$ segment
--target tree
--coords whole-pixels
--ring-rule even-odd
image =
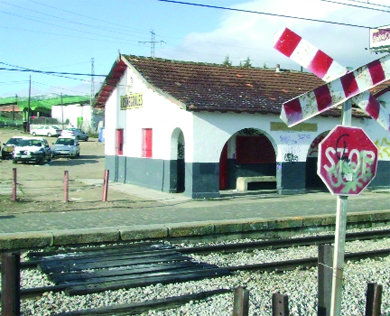
[[[241,66],[245,68],[251,68],[252,66],[251,61],[249,57],[248,56],[243,65],[240,63],[240,67]]]
[[[224,60],[223,65],[229,67],[233,66],[232,65],[232,61],[231,63],[229,56],[227,55]]]

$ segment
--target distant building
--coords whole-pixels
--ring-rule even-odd
[[[282,103],[324,83],[310,73],[200,63],[186,62],[120,55],[113,65],[95,100],[94,106],[105,110],[105,146],[106,168],[110,170],[111,180],[134,184],[168,192],[181,192],[193,198],[207,198],[218,197],[221,190],[236,190],[240,178],[269,176],[275,181],[254,183],[252,188],[275,188],[281,194],[302,193],[312,189],[325,187],[316,173],[318,144],[333,127],[340,123],[340,110],[333,109],[289,129],[279,118]],[[390,187],[390,134],[357,108],[353,110],[353,125],[363,128],[379,148],[380,153],[377,176],[370,185],[371,188]],[[390,93],[386,92],[388,84],[375,91],[382,102],[390,102]]]
[[[88,101],[84,102],[59,105],[54,105],[51,110],[51,117],[57,119],[57,121],[65,126],[70,126],[80,128],[87,132],[96,132],[99,121],[103,121],[103,114],[95,114]]]

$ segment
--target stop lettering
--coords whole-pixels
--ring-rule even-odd
[[[323,140],[319,145],[319,152],[317,173],[324,182],[332,194],[341,195],[359,195],[368,185],[372,181],[376,174],[378,158],[378,151],[375,145],[361,128],[340,126],[336,126]]]

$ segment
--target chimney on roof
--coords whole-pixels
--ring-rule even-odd
[[[276,64],[275,72],[278,72],[276,73],[280,72],[280,64]]]

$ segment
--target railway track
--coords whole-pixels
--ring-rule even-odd
[[[272,240],[179,248],[165,243],[153,243],[149,242],[130,245],[120,245],[103,248],[97,248],[91,247],[74,249],[65,251],[30,252],[28,256],[29,260],[22,263],[22,268],[32,268],[36,267],[48,276],[56,285],[21,289],[21,298],[41,296],[45,292],[58,292],[63,291],[69,296],[82,295],[110,290],[127,289],[151,285],[159,283],[164,284],[205,279],[229,275],[242,271],[283,271],[290,270],[300,267],[312,267],[317,265],[318,261],[317,257],[253,264],[222,267],[202,262],[194,262],[189,254],[226,253],[264,249],[274,249],[330,243],[335,239],[332,235],[295,238],[280,240]],[[347,241],[385,238],[390,236],[390,230],[380,230],[349,233],[346,237]],[[363,258],[385,256],[390,255],[390,249],[382,249],[353,253],[346,253],[345,260],[358,260]],[[163,304],[164,300],[119,307],[126,309],[142,310]],[[234,290],[225,288],[220,291],[207,291],[194,294],[192,300],[228,292]],[[191,296],[183,297],[169,298],[173,305],[191,300]],[[89,315],[98,314],[96,310],[91,310]],[[68,315],[84,315],[78,313]],[[105,313],[111,313],[109,308]]]

